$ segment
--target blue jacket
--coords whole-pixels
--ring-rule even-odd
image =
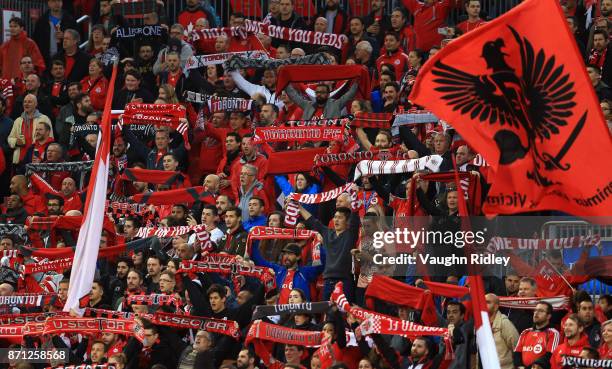
[[[252,228],[256,226],[265,226],[267,221],[267,217],[265,215],[261,215],[259,216],[254,218],[250,218],[246,221],[243,222],[243,228],[248,232]]]
[[[277,185],[278,185],[282,192],[285,197],[289,196],[290,193],[295,192],[295,189],[291,185],[288,180],[285,176],[275,176],[275,181]],[[316,184],[312,184],[306,188],[302,193],[307,194],[316,194],[320,192],[320,187]],[[312,214],[317,214],[318,212],[317,210],[318,208],[316,204],[301,204],[305,209]]]
[[[317,279],[317,278],[323,271],[325,263],[325,252],[322,246],[321,249],[321,265],[317,266],[299,266],[294,275],[293,284],[293,288],[300,288],[305,294],[307,299],[310,301],[310,289],[309,284]],[[254,241],[252,246],[251,257],[256,265],[273,269],[275,273],[277,287],[280,293],[283,283],[287,275],[287,268],[278,264],[269,262],[262,257],[259,250],[259,241]]]

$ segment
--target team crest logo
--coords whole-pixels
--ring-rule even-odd
[[[522,36],[512,27],[508,26],[520,50],[520,76],[515,65],[509,65],[506,59],[509,55],[504,52],[505,42],[501,37],[483,44],[481,57],[485,60],[489,73],[478,75],[468,73],[439,61],[435,63],[432,73],[436,84],[435,90],[442,93],[442,99],[463,115],[493,125],[499,125],[500,129],[493,136],[500,153],[499,165],[509,165],[521,159],[534,160],[533,170],[528,170],[526,176],[540,187],[547,187],[556,183],[546,176],[546,172],[570,170],[570,163],[562,161],[583,128],[587,119],[586,109],[560,149],[555,155],[545,151],[540,145],[556,137],[575,118],[572,109],[576,107],[574,85],[564,65],[556,62],[555,56],[547,56],[543,49],[536,50],[528,39]],[[522,141],[515,131],[501,127],[508,127],[525,132],[526,142]]]
[[[534,346],[533,351],[536,354],[540,354],[542,351],[542,345],[540,344],[538,344]]]

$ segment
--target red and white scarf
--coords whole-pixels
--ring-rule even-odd
[[[527,297],[523,298],[519,297],[499,297],[500,302],[499,303],[500,307],[516,309],[535,309],[538,303],[544,302],[548,302],[552,305],[554,310],[566,310],[570,307],[569,303],[570,301],[568,296],[556,296],[552,297]]]
[[[222,64],[228,60],[232,57],[236,55],[247,58],[251,59],[264,60],[268,60],[268,55],[265,51],[259,50],[253,50],[251,51],[233,52],[212,54],[204,55],[194,55],[189,58],[186,63],[184,70],[196,69],[205,66]],[[205,31],[210,31],[208,30],[202,30]]]
[[[406,160],[378,161],[366,160],[359,162],[355,170],[354,181],[363,176],[390,174],[395,174],[413,172],[427,168],[433,172],[438,172],[443,158],[439,155],[431,155],[420,158]]]
[[[308,204],[317,204],[329,201],[334,200],[342,194],[342,193],[349,192],[349,190],[354,183],[350,182],[344,185],[322,193],[312,194],[291,193],[288,197],[290,200],[294,200],[301,203]]]
[[[536,250],[567,249],[594,245],[600,242],[600,235],[596,235],[592,236],[576,236],[567,238],[549,239],[526,239],[503,237],[492,237],[487,247],[487,250],[493,253],[506,250]]]

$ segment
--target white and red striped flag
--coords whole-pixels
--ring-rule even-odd
[[[483,369],[500,369],[500,364],[491,328],[485,296],[483,281],[481,275],[468,275],[476,333],[477,343]]]
[[[111,143],[111,107],[117,71],[117,62],[115,61],[112,72],[112,76],[108,87],[101,125],[101,132],[99,136],[95,159],[90,178],[84,210],[83,222],[80,229],[71,272],[70,283],[67,300],[63,308],[65,312],[73,311],[82,317],[83,310],[80,302],[88,297],[92,287],[98,255],[100,239],[103,227],[106,206],[105,206],[108,182],[109,158]]]

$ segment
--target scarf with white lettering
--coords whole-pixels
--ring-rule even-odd
[[[182,305],[182,301],[178,300],[175,295],[155,294],[149,294],[147,295],[132,295],[128,296],[127,303],[129,305],[136,305],[159,306],[174,306],[178,308]]]
[[[185,107],[179,104],[154,104],[132,103],[128,103],[121,117],[121,121],[122,125],[153,125],[157,127],[167,127],[175,130],[182,134],[186,150],[190,149],[188,133],[188,126],[179,120],[186,117],[186,111]]]
[[[343,193],[348,192],[353,184],[354,183],[350,182],[344,185],[322,193],[313,194],[291,193],[288,198],[304,204],[317,204],[329,201],[334,200],[338,197]]]
[[[88,318],[66,317],[56,316],[47,319],[44,325],[44,330],[41,334],[53,334],[76,333],[92,335],[97,335],[103,332],[107,332],[129,336],[133,336],[142,342],[144,338],[144,328],[133,320],[119,319],[95,318]]]
[[[499,305],[500,307],[516,309],[535,309],[538,303],[544,302],[548,302],[553,306],[553,310],[565,310],[569,309],[570,305],[570,300],[568,296],[554,296],[552,297],[523,297],[525,298],[517,297],[499,297]]]
[[[80,161],[78,162],[70,162],[48,163],[34,163],[26,164],[26,176],[30,175],[34,172],[55,172],[59,171],[76,172],[82,172],[89,171],[93,165],[93,161]]]
[[[439,155],[429,155],[421,158],[405,160],[379,161],[366,160],[359,162],[355,170],[354,179],[355,181],[362,176],[381,175],[386,174],[396,174],[419,171],[427,168],[433,172],[438,172],[443,158]]]
[[[399,147],[394,147],[388,150],[379,150],[373,149],[369,151],[346,152],[334,153],[326,153],[315,156],[314,161],[314,168],[339,165],[347,165],[356,164],[364,160],[376,160],[380,161],[393,160],[402,160],[409,159],[406,152],[400,151]]]
[[[52,367],[52,369],[115,369],[117,368],[113,365],[107,364],[82,364],[78,365],[58,366]],[[46,369],[51,369],[51,367],[47,367]]]
[[[612,368],[612,359],[589,359],[577,357],[569,356],[563,356],[562,361],[562,367],[583,368],[596,368],[601,369],[608,368]]]
[[[202,55],[194,55],[190,57],[187,61],[185,66],[185,70],[195,69],[210,65],[215,65],[222,64],[234,56],[238,56],[243,57],[248,59],[263,60],[269,60],[268,55],[265,51],[261,50],[254,50],[252,51],[233,52]]]
[[[37,294],[24,293],[20,294],[15,294],[8,296],[0,296],[0,306],[8,306],[12,307],[16,306],[25,307],[44,307],[42,306],[53,304],[53,303],[57,297],[57,293]]]
[[[255,128],[253,140],[254,143],[275,142],[285,142],[289,141],[302,143],[309,142],[334,141],[344,141],[345,127],[343,126],[331,126],[327,127],[323,126],[312,126],[300,127],[296,126],[294,127],[259,127]]]
[[[256,306],[251,320],[256,320],[261,319],[267,316],[301,314],[321,314],[327,312],[331,306],[331,302],[327,301],[320,302],[311,302],[291,304],[269,305],[260,305]]]
[[[245,343],[247,345],[252,342],[257,340],[262,341],[268,341],[285,344],[309,347],[315,347],[320,345],[324,333],[317,331],[307,331],[288,328],[281,326],[260,321],[256,321],[251,326],[248,332]]]
[[[487,247],[487,250],[493,253],[505,250],[534,250],[567,249],[594,245],[600,242],[600,235],[596,235],[592,236],[576,236],[567,238],[549,239],[524,239],[504,237],[492,237]]]
[[[157,312],[152,317],[151,322],[155,324],[172,327],[180,329],[193,329],[198,330],[202,329],[212,333],[216,333],[230,336],[236,339],[240,339],[240,329],[238,323],[235,321],[185,315]]]
[[[212,248],[212,243],[209,232],[206,230],[206,226],[202,224],[192,226],[161,227],[140,227],[134,237],[141,238],[146,238],[154,236],[162,238],[169,238],[184,235],[190,232],[194,231],[196,235],[197,240],[203,243],[202,248],[204,250],[208,250]]]
[[[47,318],[55,316],[68,316],[68,313],[62,312],[50,312],[46,313],[41,312],[41,313],[12,314],[6,314],[0,315],[0,326],[15,325],[24,325],[28,323],[44,323]]]
[[[117,28],[115,33],[115,37],[122,39],[127,39],[142,36],[146,37],[157,36],[161,37],[164,32],[164,28],[158,25],[146,25],[148,26],[134,27],[123,27]]]
[[[244,27],[247,32],[258,33],[262,33],[271,37],[292,42],[298,42],[313,45],[318,45],[331,46],[338,49],[342,48],[344,44],[348,42],[348,37],[343,34],[338,34],[318,32],[302,30],[271,25],[247,19],[245,21]]]
[[[186,90],[184,94],[186,101],[194,103],[206,104],[209,112],[210,113],[225,111],[236,111],[243,112],[252,110],[253,106],[254,100],[248,99],[224,97],[204,94]]]
[[[251,253],[251,245],[254,240],[307,240],[308,244],[304,248],[313,250],[312,255],[313,263],[320,262],[320,251],[321,245],[317,236],[319,232],[304,229],[286,228],[282,228],[263,226],[256,226],[250,229],[247,239],[247,243],[246,246],[248,255]]]
[[[67,269],[72,268],[73,258],[63,258],[56,260],[39,263],[34,263],[24,265],[24,274],[28,274],[39,273],[44,272],[55,271],[59,273],[63,273]]]

